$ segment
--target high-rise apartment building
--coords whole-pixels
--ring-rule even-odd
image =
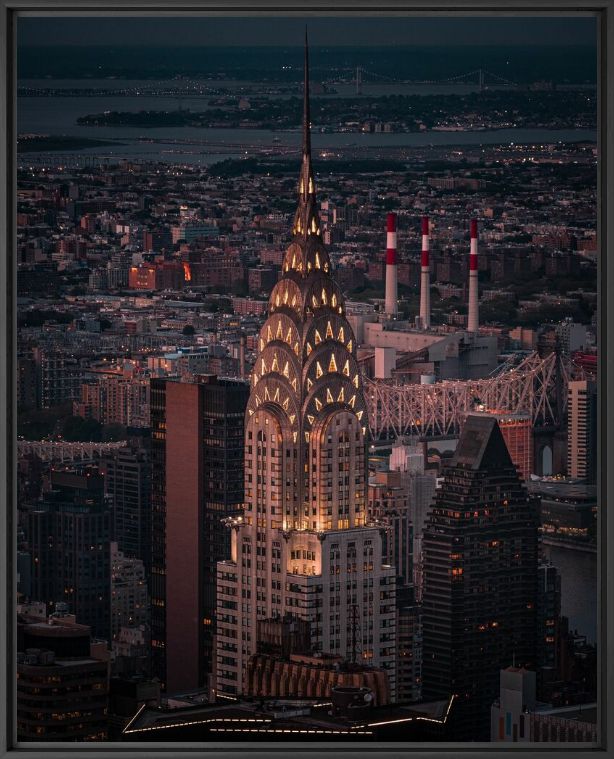
[[[413,587],[413,525],[409,506],[410,486],[408,473],[397,471],[377,471],[368,481],[368,498],[367,505],[369,521],[373,522],[378,521],[389,526],[385,552],[386,562],[395,567],[397,574],[397,594],[401,588]]]
[[[530,475],[534,470],[534,463],[533,426],[531,414],[520,412],[513,413],[494,410],[490,410],[486,412],[476,412],[491,415],[496,419],[512,460],[516,466],[522,480],[526,482],[530,479]]]
[[[568,444],[567,463],[568,475],[573,478],[585,479],[590,485],[596,481],[597,439],[597,388],[596,383],[586,380],[568,382]]]
[[[70,356],[65,352],[39,349],[35,349],[34,354],[38,367],[39,389],[38,397],[42,408],[51,408],[71,400],[75,400],[79,394],[83,374],[76,358]]]
[[[109,496],[112,513],[111,536],[126,557],[142,559],[146,570],[151,566],[151,474],[150,441],[148,436],[135,437],[129,440],[127,445],[118,449],[101,463],[101,472],[104,476],[105,493]]]
[[[270,294],[268,318],[260,332],[245,425],[245,513],[228,522],[232,536],[230,558],[219,563],[217,588],[218,610],[216,694],[236,695],[247,692],[248,663],[257,652],[258,621],[291,615],[309,622],[312,650],[370,664],[387,671],[393,696],[395,675],[395,568],[385,563],[381,528],[367,525],[366,512],[367,485],[366,452],[367,416],[354,334],[346,318],[343,295],[331,275],[331,262],[323,243],[311,159],[307,54],[306,50],[302,165],[298,185],[298,206],[292,227],[292,239],[284,258],[281,277]]]
[[[51,472],[51,490],[46,492],[35,508],[27,512],[26,523],[32,561],[31,590],[33,600],[46,602],[52,605],[58,602],[66,603],[78,622],[90,627],[94,636],[110,640],[110,510],[104,496],[103,479],[95,468],[80,472],[56,470]]]
[[[150,588],[152,607],[152,672],[160,678],[168,693],[191,690],[206,686],[213,666],[213,647],[216,619],[216,562],[229,554],[230,536],[220,520],[236,512],[243,502],[243,447],[244,417],[250,387],[246,382],[203,375],[193,382],[152,379],[151,398],[152,454],[152,567]]]
[[[119,424],[132,427],[147,427],[149,422],[149,393],[150,389],[149,378],[140,374],[131,367],[119,372],[90,379],[81,385],[78,398],[73,404],[74,413],[85,418],[92,418],[104,424]]]
[[[106,740],[108,736],[109,661],[105,648],[91,642],[90,627],[76,623],[72,615],[53,615],[48,618],[18,613],[17,634],[17,728],[19,741],[41,741],[50,740],[73,741]]]
[[[488,740],[490,707],[498,692],[499,669],[515,662],[519,666],[535,667],[535,647],[537,575],[537,509],[521,482],[495,418],[470,414],[466,421],[451,465],[444,470],[445,477],[428,520],[423,540],[424,584],[422,601],[423,657],[422,677],[423,697],[429,699],[455,693],[457,702],[456,739]]]
[[[538,577],[536,607],[536,646],[537,682],[538,695],[543,692],[550,682],[557,681],[559,674],[560,623],[561,611],[561,576],[557,567],[546,563],[540,563],[537,571]]]
[[[396,676],[396,698],[398,703],[418,702],[421,698],[422,632],[420,606],[414,602],[411,593],[402,591],[397,600],[397,628],[396,633],[397,653]]]
[[[117,543],[112,542],[110,547],[111,553],[111,626],[113,643],[119,639],[122,628],[149,628],[150,607],[144,566],[140,559],[125,556],[118,548]]]
[[[412,528],[412,537],[413,545],[411,551],[413,562],[413,591],[416,601],[420,601],[422,593],[422,539],[427,517],[433,501],[436,487],[436,478],[433,472],[427,472],[425,465],[425,452],[422,444],[414,442],[407,442],[400,440],[392,448],[389,463],[390,469],[395,472],[400,472],[403,484],[408,494],[408,506]]]
[[[396,631],[397,656],[396,675],[396,697],[398,702],[414,702],[420,700],[421,686],[421,626],[419,601],[421,597],[422,581],[422,536],[428,512],[432,503],[436,482],[435,477],[425,472],[424,457],[421,444],[402,441],[394,445],[390,457],[390,470],[376,471],[369,481],[368,512],[371,519],[376,520],[390,527],[386,542],[387,561],[397,570],[396,597],[397,614]]]

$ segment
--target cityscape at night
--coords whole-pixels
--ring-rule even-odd
[[[597,415],[598,313],[596,24],[592,17],[229,18],[20,19],[18,26],[17,265],[17,737],[19,741],[208,741],[598,743],[597,664]]]

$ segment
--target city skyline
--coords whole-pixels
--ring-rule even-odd
[[[18,722],[22,736],[95,740],[270,739],[291,731],[306,739],[442,741],[594,741],[596,737],[596,447],[597,285],[595,94],[587,84],[533,78],[527,83],[479,79],[466,89],[434,97],[427,91],[381,95],[361,79],[361,66],[311,87],[305,23],[301,88],[276,78],[253,82],[218,79],[195,85],[187,108],[175,86],[95,87],[76,95],[71,86],[25,87],[19,98],[40,117],[75,100],[67,117],[75,131],[21,135],[19,163],[19,493]],[[39,690],[57,682],[57,707],[42,705]],[[284,141],[296,126],[298,98],[300,157]],[[488,135],[508,127],[520,136],[488,142]],[[79,640],[79,661],[70,652],[71,639]],[[161,105],[138,109],[141,96]],[[566,127],[577,139],[556,139]],[[475,144],[454,141],[474,134]]]

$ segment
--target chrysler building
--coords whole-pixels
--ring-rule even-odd
[[[302,162],[298,184],[298,206],[293,220],[291,241],[284,258],[282,276],[271,292],[267,319],[260,332],[245,423],[245,503],[242,515],[227,521],[232,533],[230,559],[217,564],[217,628],[214,690],[217,695],[246,695],[246,673],[249,660],[257,651],[259,621],[296,617],[309,622],[312,651],[332,654],[387,670],[392,698],[395,691],[395,568],[384,563],[384,528],[366,523],[367,460],[367,413],[354,335],[345,315],[344,297],[331,272],[331,263],[322,238],[311,158],[308,51],[305,41],[305,61]],[[298,682],[296,696],[308,696]]]

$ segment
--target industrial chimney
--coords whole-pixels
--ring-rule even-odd
[[[397,315],[398,311],[397,300],[398,300],[397,285],[397,261],[396,252],[397,246],[396,217],[396,213],[387,213],[387,235],[386,268],[385,312],[388,316],[393,317]]]
[[[477,333],[479,328],[478,305],[478,283],[477,228],[477,220],[473,218],[470,222],[470,247],[469,270],[469,294],[467,330],[472,333]]]
[[[425,215],[422,219],[422,241],[421,264],[421,279],[420,302],[420,325],[422,329],[430,329],[430,273],[429,250],[429,243],[430,239],[429,232],[429,218]]]

